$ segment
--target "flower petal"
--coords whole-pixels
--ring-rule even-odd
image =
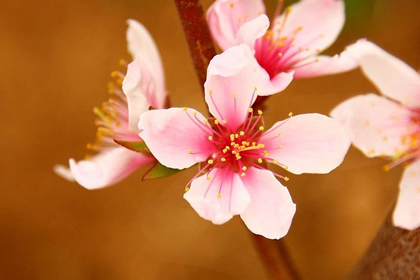
[[[53,169],[54,173],[70,182],[75,182],[74,176],[69,168],[63,165],[59,164],[55,165],[54,165]]]
[[[238,174],[227,169],[214,168],[208,175],[199,177],[193,181],[190,190],[185,193],[184,197],[201,217],[211,221],[215,224],[222,224],[228,221],[235,215],[243,213],[249,204],[250,202],[250,198]]]
[[[236,39],[238,31],[243,24],[254,19],[260,15],[265,13],[265,7],[263,1],[259,0],[216,0],[210,7],[207,12],[207,18],[210,30],[214,38],[220,47],[224,50],[237,45],[237,39]]]
[[[141,115],[139,124],[140,136],[146,143],[149,149],[159,162],[168,167],[178,169],[188,168],[196,163],[204,161],[211,155],[215,148],[212,142],[207,139],[211,133],[208,124],[204,124],[205,117],[193,109],[179,108],[171,108],[169,109],[150,110]]]
[[[364,153],[367,157],[384,156],[393,156],[405,151],[409,146],[409,141],[402,141],[406,136],[410,135],[414,126],[411,122],[410,111],[398,104],[383,97],[373,94],[361,95],[349,99],[340,104],[331,112],[331,116],[340,121],[349,131],[352,137],[353,144]]]
[[[261,96],[266,96],[274,94],[282,91],[286,89],[292,81],[294,77],[294,71],[286,72],[281,72],[271,79],[269,75],[266,70],[265,70],[259,65],[260,69],[258,71],[258,82],[259,80],[258,95]]]
[[[355,59],[359,63],[362,70],[367,77],[369,79],[377,86],[381,93],[410,107],[420,107],[420,74],[399,59],[389,54],[371,42],[365,41],[360,41],[346,48],[348,51]]]
[[[144,69],[150,73],[153,80],[153,89],[152,91],[154,98],[150,101],[152,106],[156,108],[163,108],[165,104],[167,95],[165,87],[165,78],[162,63],[158,49],[152,37],[144,26],[135,20],[128,20],[127,22],[129,26],[127,30],[127,35],[128,49],[134,60],[137,59],[141,59]]]
[[[275,22],[274,31],[281,30],[279,36],[287,36],[290,38],[295,38],[294,43],[297,48],[301,47],[304,49],[309,48],[313,51],[321,51],[329,47],[335,41],[342,29],[345,21],[344,4],[343,0],[302,0],[291,6],[289,12],[283,13]],[[309,52],[306,51],[301,54]]]
[[[293,202],[287,188],[281,185],[271,172],[267,170],[262,170],[252,167],[247,170],[247,174],[242,180],[251,198],[251,202],[241,217],[244,222],[253,233],[258,234],[270,239],[279,239],[285,236],[288,232],[292,222],[296,210],[296,206]]]
[[[128,109],[129,115],[129,129],[137,134],[139,132],[138,128],[138,124],[139,120],[141,114],[148,110],[151,104],[154,99],[153,92],[149,92],[151,84],[150,73],[145,69],[144,64],[142,65],[141,59],[137,59],[128,65],[127,73],[123,81],[122,86],[123,91],[127,98]]]
[[[397,204],[393,216],[393,221],[395,226],[399,227],[404,229],[411,230],[417,229],[420,225],[420,159],[419,159],[413,163],[405,169],[402,179],[400,183],[400,191]]]
[[[269,153],[269,157],[278,161],[279,163],[287,166],[287,170],[295,174],[310,173],[328,173],[340,165],[344,159],[350,145],[350,138],[342,125],[336,120],[320,114],[305,114],[298,115],[277,123],[263,135],[260,142],[264,144],[266,149]]]
[[[266,32],[268,28],[270,23],[268,18],[264,13],[254,19],[247,22],[242,25],[239,29],[236,36],[236,42],[239,46],[239,44],[246,44],[249,48],[253,50],[256,39],[262,37]]]
[[[348,71],[355,69],[358,65],[356,61],[351,57],[347,51],[343,51],[340,55],[334,55],[333,57],[327,56],[318,56],[310,58],[294,66],[292,69],[294,69],[296,78],[302,78],[333,74],[340,73]]]
[[[76,163],[75,159],[70,159],[69,163],[70,165],[70,169],[76,181],[81,185],[87,189],[97,189],[107,187],[116,183],[117,183],[129,175],[138,168],[154,161],[155,160],[152,156],[148,156],[141,153],[137,153],[121,147],[110,148],[86,160],[82,160]]]
[[[240,45],[229,49],[213,58],[208,66],[207,79],[204,85],[205,89],[205,99],[209,107],[210,113],[217,119],[227,121],[227,126],[233,130],[240,126],[246,118],[249,109],[254,102],[257,96],[258,76],[256,71],[258,66],[256,61],[250,49],[244,45]]]

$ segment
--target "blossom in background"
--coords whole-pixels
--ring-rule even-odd
[[[286,235],[290,227],[296,208],[287,189],[275,177],[288,181],[288,178],[268,170],[268,164],[277,165],[295,174],[308,173],[327,173],[341,164],[350,145],[350,140],[344,128],[334,119],[318,114],[305,114],[292,117],[277,123],[266,132],[261,111],[251,109],[260,89],[255,86],[259,84],[255,61],[251,50],[243,44],[229,49],[211,60],[205,85],[205,99],[213,118],[208,119],[192,108],[174,108],[148,111],[142,114],[139,123],[140,135],[152,153],[161,164],[171,168],[181,169],[188,168],[200,162],[200,170],[187,185],[184,197],[200,216],[217,224],[223,224],[235,215],[239,215],[251,231],[272,239],[278,239]]]
[[[98,117],[96,123],[98,127],[96,141],[92,144],[88,144],[88,148],[98,153],[78,162],[73,159],[69,159],[70,169],[61,165],[55,166],[55,172],[69,180],[74,180],[87,189],[94,189],[106,187],[115,184],[139,168],[156,160],[149,154],[132,151],[120,145],[116,144],[114,140],[121,142],[139,142],[143,140],[138,136],[139,131],[137,125],[141,113],[148,110],[150,106],[157,108],[163,108],[166,100],[163,69],[158,50],[152,38],[143,25],[133,20],[129,20],[127,33],[128,49],[134,60],[128,67],[126,76],[119,72],[113,72],[113,76],[118,81],[109,85],[110,99],[102,104],[101,108],[94,108],[94,112]]]
[[[371,80],[385,97],[378,96],[374,94],[360,95],[343,102],[332,111],[331,115],[343,123],[350,131],[354,145],[362,151],[367,157],[375,157],[379,156],[391,159],[392,163],[385,166],[386,170],[402,163],[410,163],[405,170],[400,185],[400,192],[393,218],[395,225],[402,228],[412,230],[420,227],[420,95],[420,74],[400,60],[387,53],[369,41],[361,41],[348,47],[348,52],[356,59],[367,78]]]
[[[208,10],[207,17],[212,35],[223,50],[239,44],[247,44],[253,51],[260,66],[258,70],[264,85],[259,88],[259,95],[268,95],[284,90],[294,78],[311,77],[342,72],[350,70],[357,66],[354,60],[345,52],[331,57],[318,54],[329,47],[336,39],[344,25],[345,17],[343,0],[303,0],[287,8],[284,13],[280,15],[283,1],[279,0],[271,27],[268,18],[265,14],[265,7],[262,0],[216,0]]]

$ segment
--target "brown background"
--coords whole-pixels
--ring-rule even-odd
[[[126,18],[133,18],[143,22],[155,37],[164,61],[168,87],[173,106],[186,106],[206,110],[172,1],[132,0],[111,1],[107,0],[61,0],[5,1],[0,10],[1,155],[0,160],[0,279],[79,279],[267,279],[262,263],[253,247],[251,235],[237,216],[225,225],[215,226],[199,217],[182,198],[184,185],[195,171],[189,170],[166,179],[142,183],[140,171],[114,187],[96,191],[88,191],[53,174],[52,165],[66,162],[69,157],[82,158],[85,153],[85,144],[93,139],[95,132],[91,108],[106,99],[106,86],[111,71],[116,69],[120,58],[129,59],[125,42]],[[396,197],[401,167],[386,173],[381,170],[382,160],[369,160],[352,147],[343,165],[329,175],[312,175],[292,176],[288,185],[298,209],[291,231],[285,240],[304,279],[326,280],[339,279],[348,272],[365,249]],[[420,22],[418,15],[420,5],[417,0],[393,1],[356,1],[348,0],[349,19],[341,36],[329,53],[339,52],[343,47],[361,37],[368,37],[416,68],[420,67]],[[289,110],[297,114],[311,112],[327,113],[339,102],[353,95],[375,91],[357,70],[343,75],[295,81],[286,91],[271,98],[265,121],[269,125],[286,117]],[[269,11],[273,11],[274,0],[267,1]],[[207,8],[212,1],[205,1]]]

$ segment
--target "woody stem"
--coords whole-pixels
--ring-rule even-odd
[[[194,65],[201,85],[204,85],[206,78],[207,67],[210,61],[216,54],[210,32],[207,24],[202,6],[199,0],[174,0],[176,5],[186,38]],[[283,241],[273,241],[257,235],[252,235],[256,247],[260,254],[271,280],[300,280],[297,274],[292,261]]]

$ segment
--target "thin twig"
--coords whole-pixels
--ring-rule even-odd
[[[413,231],[409,231],[394,227],[392,223],[392,211],[390,211],[383,225],[372,242],[370,247],[347,279],[348,280],[415,280],[420,279],[420,229]]]
[[[208,26],[204,14],[204,12],[199,0],[174,0],[178,11],[189,47],[191,56],[201,85],[204,85],[206,78],[207,66],[216,53]],[[251,235],[254,239],[256,248],[257,248],[265,264],[268,273],[271,280],[300,280],[290,257],[282,240],[278,241],[269,240],[257,235]]]
[[[201,85],[204,85],[206,78],[206,72],[209,62],[216,54],[211,35],[205,17],[204,12],[199,0],[174,0],[178,11],[181,22],[183,27],[190,52]]]

